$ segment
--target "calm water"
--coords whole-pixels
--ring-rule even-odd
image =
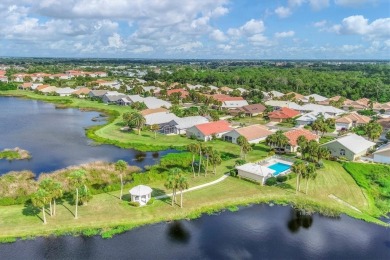
[[[225,212],[218,215],[204,216],[197,220],[163,223],[142,227],[114,237],[106,241],[99,237],[86,238],[80,237],[39,238],[35,240],[0,245],[0,259],[377,259],[390,259],[390,229],[385,228],[343,216],[337,219],[322,217],[318,215],[300,217],[299,213],[288,207],[271,207],[263,205],[248,207],[236,212]]]
[[[104,145],[94,146],[92,141],[85,137],[85,133],[84,128],[90,126],[103,123],[101,122],[93,122],[91,119],[100,115],[96,112],[85,112],[75,109],[56,109],[54,105],[37,101],[6,97],[0,97],[0,129],[1,133],[0,142],[0,149],[18,147],[28,150],[32,155],[32,159],[28,160],[12,161],[0,160],[0,175],[12,170],[30,170],[38,174],[44,172],[48,172],[70,166],[99,160],[112,162],[121,159],[126,160],[129,164],[141,167],[148,165],[153,165],[160,156],[172,151],[171,150],[155,153],[145,153],[130,149],[123,149],[110,145]]]

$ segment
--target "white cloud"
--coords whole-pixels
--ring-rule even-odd
[[[336,25],[332,28],[335,32],[339,34],[352,35],[361,35],[366,36],[372,39],[390,37],[390,18],[381,18],[376,20],[371,23],[368,22],[368,19],[361,15],[357,15],[351,16],[343,19],[341,24]]]
[[[277,32],[274,34],[276,38],[280,38],[293,37],[295,34],[295,32],[290,30],[291,31],[281,32]]]
[[[216,29],[211,32],[210,36],[213,40],[221,42],[226,41],[227,39],[226,35],[221,30],[217,29]]]
[[[143,53],[151,52],[155,49],[153,47],[144,45],[142,45],[132,50],[133,53],[138,53],[136,54]]]
[[[376,0],[334,0],[335,4],[337,5],[349,7],[355,7],[360,6],[367,3],[374,3],[378,1]]]
[[[290,16],[292,13],[291,9],[289,7],[285,7],[281,6],[275,9],[275,13],[281,18],[285,18]]]
[[[256,34],[252,36],[247,39],[254,45],[261,46],[269,46],[273,45],[266,36],[265,36],[261,34]]]
[[[241,27],[240,28],[241,31],[247,35],[251,35],[260,33],[264,31],[265,29],[265,27],[263,21],[259,20],[251,19]]]
[[[232,47],[231,45],[227,44],[218,44],[217,47],[218,48],[226,52],[227,52],[231,51]]]
[[[114,33],[112,36],[108,37],[108,47],[111,48],[120,49],[125,47],[125,45],[123,41],[121,36],[117,33]]]
[[[327,20],[323,20],[316,22],[313,24],[315,28],[316,27],[323,27],[327,24]]]
[[[329,6],[329,0],[309,0],[309,3],[312,9],[317,10],[319,10],[325,8]]]
[[[167,48],[170,50],[175,50],[185,52],[192,52],[196,49],[203,47],[203,44],[199,41],[195,41],[197,42],[190,42],[182,44],[177,46]]]

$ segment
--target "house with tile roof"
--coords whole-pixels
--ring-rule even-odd
[[[231,126],[230,125],[227,121],[221,120],[219,121],[206,123],[202,124],[194,125],[194,126],[187,129],[186,134],[189,138],[193,137],[199,140],[206,141],[212,140],[213,136],[217,138],[221,138],[223,134],[224,134],[232,130]]]
[[[27,83],[23,83],[17,87],[19,88],[17,89],[25,90],[29,90],[33,89],[31,88],[33,85],[33,83],[32,82],[25,82]]]
[[[327,113],[323,113],[312,112],[304,114],[303,115],[295,119],[297,127],[301,126],[310,125],[315,122],[318,118],[323,117],[324,119],[333,118],[333,116]]]
[[[66,88],[57,88],[57,90],[55,92],[60,96],[69,96],[76,90],[69,87],[64,87]]]
[[[333,157],[340,157],[345,158],[352,161],[357,160],[361,157],[364,156],[374,148],[375,143],[367,140],[363,137],[355,134],[350,134],[336,139],[322,145],[328,149]]]
[[[361,115],[355,112],[351,113],[340,117],[335,120],[335,126],[337,131],[344,130],[348,130],[355,127],[362,126],[369,123],[371,120],[371,118],[363,115]]]
[[[241,136],[245,137],[248,141],[248,142],[252,144],[256,144],[260,142],[265,140],[267,136],[268,136],[274,133],[264,126],[258,124],[245,127],[234,129],[225,134],[221,135],[223,140],[237,144],[237,138]]]
[[[285,95],[285,94],[278,91],[272,90],[270,91],[262,91],[264,101],[265,100],[271,100],[275,98],[279,98]]]
[[[270,106],[274,109],[277,110],[283,107],[285,107],[299,111],[303,111],[303,107],[294,102],[289,101],[273,100],[269,100],[264,103],[268,106]]]
[[[283,122],[289,119],[292,119],[300,115],[300,112],[286,107],[282,107],[281,109],[268,113],[268,116],[271,121],[276,122]]]
[[[249,105],[247,101],[242,97],[233,97],[228,95],[222,94],[216,94],[212,95],[207,95],[205,96],[211,97],[215,100],[220,101],[222,104],[221,108],[232,109],[237,108]]]
[[[242,113],[246,116],[257,116],[262,115],[266,108],[263,104],[251,104],[249,105],[248,105],[230,110],[229,113],[232,115],[238,115],[241,113]]]
[[[81,88],[74,90],[74,92],[72,92],[72,95],[75,95],[81,98],[83,98],[87,96],[88,96],[89,92],[91,91],[90,89],[85,87],[81,87]]]
[[[315,134],[308,130],[304,129],[295,129],[282,133],[289,139],[289,144],[286,148],[285,146],[285,151],[290,152],[297,152],[297,148],[299,147],[297,141],[300,136],[304,136],[309,141],[313,140],[317,141],[319,140],[319,136]]]
[[[175,93],[179,93],[181,98],[186,98],[189,94],[190,93],[186,90],[182,89],[169,89],[171,90],[167,90],[167,96],[170,96]]]

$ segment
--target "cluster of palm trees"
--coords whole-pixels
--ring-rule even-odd
[[[140,112],[132,111],[134,112],[127,112],[122,115],[122,117],[127,126],[131,128],[131,127],[135,127],[138,129],[138,133],[140,136],[142,127],[145,125],[146,121],[142,114],[138,113]]]
[[[38,190],[32,195],[31,201],[34,207],[38,207],[42,209],[43,219],[44,224],[48,223],[47,222],[46,217],[46,208],[49,204],[49,212],[50,216],[56,216],[56,200],[61,198],[63,195],[63,188],[61,183],[55,181],[51,178],[46,178],[40,182]],[[86,172],[83,170],[77,170],[70,173],[68,177],[68,182],[70,189],[75,190],[72,194],[75,202],[75,212],[74,216],[76,220],[78,217],[78,204],[85,204],[92,198],[86,185]]]
[[[313,180],[317,177],[316,167],[314,163],[308,163],[304,161],[300,160],[296,160],[292,166],[291,170],[297,174],[296,195],[300,190],[301,184],[301,180],[302,178],[306,180],[306,189],[305,193],[308,194],[308,184],[310,179]]]
[[[329,118],[325,119],[322,115],[318,117],[311,125],[312,130],[316,132],[316,134],[321,133],[321,137],[327,132],[331,131],[335,126],[335,119],[333,118]]]
[[[284,135],[283,131],[279,130],[274,133],[274,134],[267,136],[266,140],[265,140],[268,145],[272,147],[276,147],[281,148],[286,147],[289,143],[289,139]]]
[[[215,176],[216,172],[216,167],[222,163],[222,159],[220,153],[211,146],[207,146],[203,144],[205,143],[197,142],[199,143],[192,143],[187,146],[187,150],[191,153],[192,153],[192,163],[191,165],[194,177],[196,176],[200,176],[202,163],[202,159],[205,159],[204,166],[204,175],[206,176],[208,172],[208,168],[210,163],[213,167],[213,172]],[[195,168],[195,157],[197,156],[199,157],[198,168],[196,172]]]
[[[169,171],[167,179],[164,185],[167,189],[172,189],[172,196],[171,200],[172,206],[176,203],[176,199],[177,191],[180,191],[180,206],[182,209],[183,205],[183,191],[189,187],[189,184],[187,179],[186,176],[181,169],[176,167],[177,168],[173,168]]]
[[[306,137],[304,136],[299,136],[297,140],[297,144],[299,145],[298,151],[299,151],[303,160],[306,160],[311,162],[318,163],[323,159],[328,159],[330,156],[330,152],[327,148],[322,146],[317,142],[314,140],[308,141]]]
[[[248,141],[244,136],[239,136],[237,139],[237,143],[240,147],[240,158],[243,158],[245,161],[247,153],[250,153],[248,152],[252,151],[252,147],[250,143]]]

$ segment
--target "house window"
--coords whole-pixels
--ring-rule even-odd
[[[340,149],[340,155],[345,156],[345,149]]]

